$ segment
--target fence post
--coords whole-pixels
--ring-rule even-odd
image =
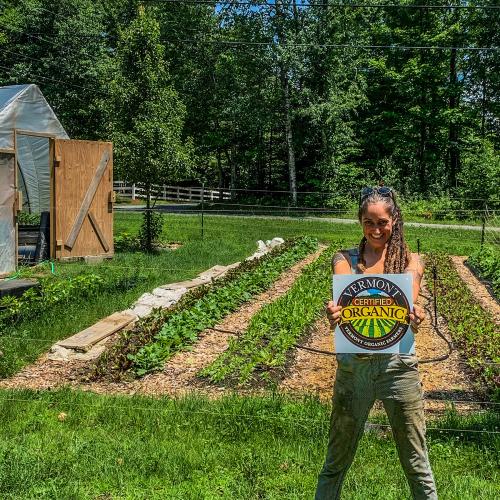
[[[437,269],[435,265],[433,267],[433,296],[434,316],[434,326],[437,327]]]
[[[202,183],[201,198],[201,237],[203,240],[204,236],[204,182]]]
[[[131,195],[131,199],[134,201],[136,198],[136,187],[134,182],[132,185]]]
[[[421,239],[417,238],[417,253],[420,254],[420,240]]]
[[[481,241],[480,245],[481,249],[483,248],[485,237],[485,233],[486,217],[487,209],[487,205],[485,202],[485,205],[482,218],[482,224],[481,237]]]
[[[167,198],[166,189],[166,185],[163,185],[163,200],[166,200]]]

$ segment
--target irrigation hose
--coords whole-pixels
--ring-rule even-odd
[[[56,274],[55,269],[54,262],[50,260],[46,260],[38,263],[33,266],[34,267],[40,266],[46,263],[50,265],[50,268],[51,274]],[[13,280],[22,275],[21,270],[17,270],[14,274],[6,277],[5,280],[8,281]]]
[[[445,354],[434,358],[430,358],[419,360],[419,364],[425,364],[435,362],[443,361],[448,359],[454,349],[453,343],[449,341],[439,329],[437,323],[437,318],[434,318],[433,324],[433,328],[437,335],[446,343],[449,351]],[[432,319],[432,313],[429,307],[425,306],[424,308],[429,314]]]
[[[453,344],[447,339],[437,326],[437,319],[431,323],[433,323],[433,328],[439,337],[446,342],[449,351],[445,354],[437,357],[420,359],[418,360],[419,364],[425,364],[443,361],[449,358],[454,348]],[[315,353],[330,356],[337,356],[335,352],[318,349],[294,343],[293,347]],[[240,336],[244,333],[240,331],[229,330],[212,327],[206,329],[213,331],[238,336]],[[427,305],[424,309],[428,312],[432,319],[432,312]]]

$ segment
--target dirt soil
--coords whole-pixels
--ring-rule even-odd
[[[190,351],[179,352],[167,362],[163,371],[148,375],[139,380],[123,383],[97,382],[90,383],[82,381],[82,375],[89,363],[84,361],[63,362],[48,360],[44,354],[32,365],[27,367],[11,378],[0,382],[0,388],[51,389],[65,385],[100,393],[141,394],[155,396],[166,395],[179,396],[192,392],[202,393],[214,398],[228,391],[225,387],[210,385],[196,377],[197,372],[212,361],[225,350],[233,334],[206,330],[200,334],[199,340]],[[313,394],[327,401],[332,396],[336,365],[336,357],[295,349],[279,387],[282,391],[296,395]],[[466,401],[478,401],[478,396],[472,384],[473,377],[457,351],[453,350],[446,360],[420,364],[420,371],[426,398]],[[289,289],[304,267],[318,256],[319,252],[303,260],[281,275],[271,288],[229,316],[215,327],[223,330],[242,331],[246,328],[252,316],[267,303],[275,300]],[[448,344],[438,336],[431,320],[432,299],[424,281],[418,303],[429,311],[416,336],[417,356],[422,360],[439,357],[448,353]],[[303,345],[328,352],[333,351],[333,336],[325,317],[318,320]],[[439,317],[437,328],[450,341],[445,321]],[[430,411],[443,409],[443,403],[426,401],[426,406]],[[478,282],[478,289],[485,286]],[[247,393],[258,391],[240,391]]]

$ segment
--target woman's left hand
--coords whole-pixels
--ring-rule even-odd
[[[413,330],[418,330],[418,328],[425,318],[425,310],[421,307],[415,304],[413,306],[413,311],[409,313],[410,320],[410,324]]]

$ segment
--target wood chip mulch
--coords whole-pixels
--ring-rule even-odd
[[[484,284],[484,283],[479,280],[464,263],[467,257],[457,256],[452,256],[451,259],[460,277],[472,292],[482,308],[491,313],[494,321],[497,326],[500,326],[500,304],[492,296]]]

